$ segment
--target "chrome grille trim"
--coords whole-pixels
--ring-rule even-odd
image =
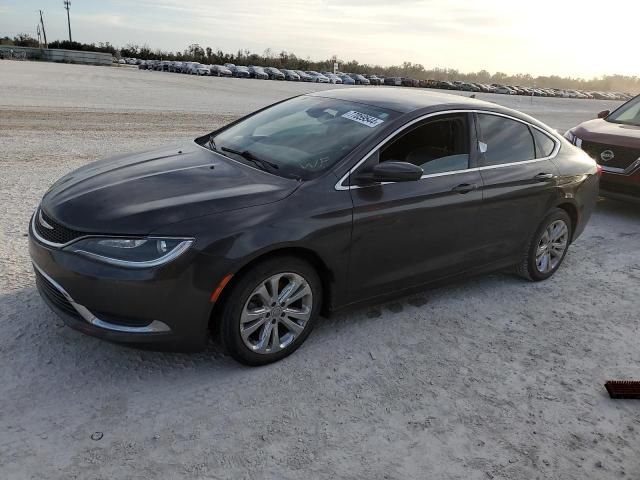
[[[38,229],[38,223],[42,215],[42,211],[40,207],[38,207],[32,216],[31,225],[31,229],[34,236],[39,242],[45,245],[56,248],[62,248],[82,238],[85,238],[91,235],[82,234],[64,243],[60,243],[54,242],[45,238],[41,234]]]

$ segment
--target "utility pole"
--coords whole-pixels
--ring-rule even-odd
[[[68,22],[69,41],[72,42],[71,30],[70,25],[70,16],[69,12],[70,8],[70,4],[71,4],[70,0],[64,0],[64,8],[67,10]]]
[[[46,36],[46,33],[44,25],[42,10],[39,10],[40,16],[40,20],[42,27],[42,31],[44,39],[45,48],[48,48],[48,44]]]
[[[41,28],[39,23],[38,25],[37,23],[37,32],[38,44],[38,48],[42,48]]]

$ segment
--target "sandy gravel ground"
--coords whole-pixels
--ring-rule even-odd
[[[29,216],[47,187],[63,173],[102,156],[190,139],[250,110],[295,93],[321,88],[313,85],[194,77],[131,69],[0,61],[0,388],[0,479],[112,479],[116,478],[315,479],[579,479],[640,478],[640,402],[609,400],[601,384],[608,378],[640,378],[639,353],[640,212],[637,206],[602,200],[584,235],[573,245],[562,269],[549,281],[534,285],[507,274],[489,275],[381,305],[350,312],[323,321],[299,352],[277,364],[257,369],[241,367],[212,348],[200,354],[188,355],[140,351],[106,343],[67,329],[42,302],[34,287],[25,238]],[[495,101],[512,104],[563,130],[611,105],[606,102],[512,98],[495,96]]]

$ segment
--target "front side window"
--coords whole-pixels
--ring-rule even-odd
[[[213,142],[204,142],[219,153],[252,165],[259,164],[271,173],[292,178],[309,179],[325,171],[343,158],[364,140],[374,135],[399,114],[394,111],[337,99],[308,96],[300,96],[273,106],[246,119],[224,130],[212,138]]]
[[[479,125],[483,141],[486,145],[486,150],[484,154],[484,165],[489,166],[530,160],[536,158],[534,140],[531,132],[528,126],[521,122],[497,115],[483,114],[478,114]]]
[[[442,173],[467,169],[469,165],[470,144],[467,114],[450,114],[433,118],[394,139],[380,150],[380,161],[399,161],[411,163],[420,166],[426,174]]]

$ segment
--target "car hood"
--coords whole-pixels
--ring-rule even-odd
[[[573,130],[573,133],[580,138],[587,141],[609,144],[632,148],[640,148],[640,127],[609,122],[602,119],[594,119],[581,124]]]
[[[126,234],[147,234],[169,224],[196,217],[275,202],[289,196],[299,185],[298,181],[273,175],[235,161],[193,143],[179,148],[175,147],[116,157],[95,162],[69,173],[56,182],[43,197],[41,207],[47,215],[68,228],[89,233]]]

